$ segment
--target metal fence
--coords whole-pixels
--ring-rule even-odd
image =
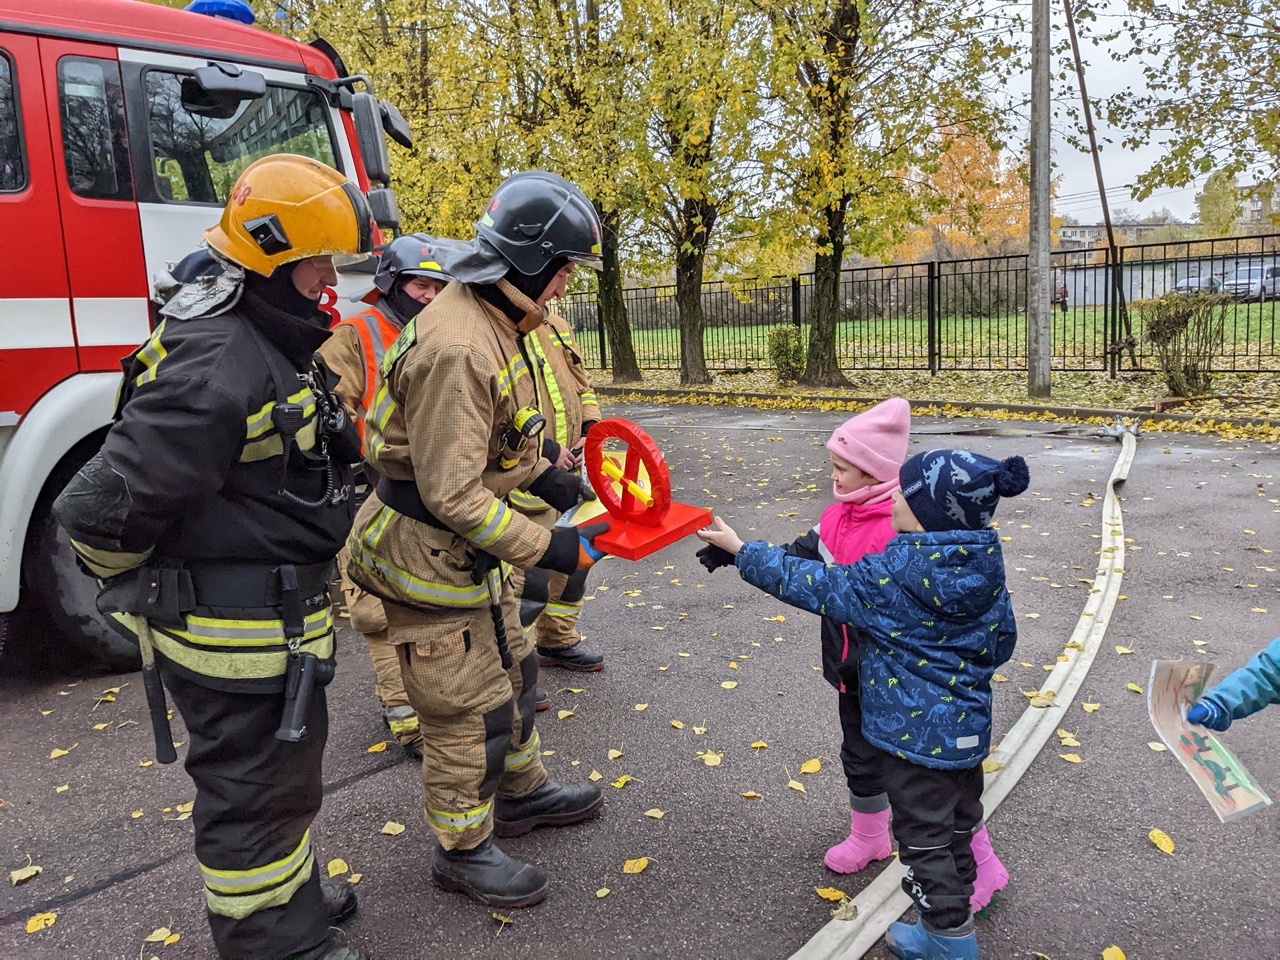
[[[1280,297],[1280,234],[1121,246],[1114,250],[1060,251],[1052,253],[1052,368],[1062,371],[1156,370],[1155,356],[1144,339],[1138,302],[1172,291],[1226,292],[1232,296],[1212,372],[1248,372],[1280,369],[1277,347],[1277,301]],[[837,353],[842,368],[929,371],[997,371],[1026,368],[1027,255],[1019,255],[884,266],[857,266],[841,271]],[[813,274],[706,283],[703,288],[704,352],[709,371],[744,371],[771,367],[767,338],[772,327],[787,325],[799,328],[806,343]],[[641,369],[679,369],[679,322],[674,285],[628,288],[624,294],[633,343]],[[571,324],[590,365],[607,368],[609,348],[594,291],[567,295],[558,307]]]

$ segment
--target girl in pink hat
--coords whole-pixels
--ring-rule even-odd
[[[851,418],[835,430],[826,444],[831,459],[834,503],[825,510],[818,525],[784,549],[787,554],[844,565],[853,564],[864,555],[881,553],[895,534],[891,520],[893,493],[899,489],[899,471],[906,457],[910,430],[910,405],[902,398],[890,398]],[[846,685],[839,670],[856,670],[859,658],[851,653],[858,642],[857,629],[824,616],[821,625],[823,675],[838,691],[838,711],[843,733],[841,757],[849,789],[851,827],[848,837],[825,852],[824,864],[835,873],[852,874],[892,855],[889,803],[879,759],[882,753],[863,738],[861,707],[856,676]],[[985,907],[995,892],[1007,886],[1008,873],[993,851],[985,824],[973,834],[972,849],[979,870],[970,905],[975,913]],[[732,554],[711,544],[698,551],[698,558],[708,570],[735,563]]]

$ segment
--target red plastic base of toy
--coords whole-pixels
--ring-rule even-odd
[[[708,510],[672,501],[666,515],[659,525],[645,525],[608,516],[599,516],[581,525],[606,521],[610,523],[610,529],[594,538],[595,546],[611,555],[633,561],[646,557],[712,523],[712,514]]]

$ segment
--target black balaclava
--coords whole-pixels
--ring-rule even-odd
[[[509,270],[504,279],[535,303],[559,271],[569,264],[568,258],[557,257],[547,263],[543,270],[534,275],[525,275],[514,269]],[[514,305],[510,301],[495,284],[475,285],[476,292],[483,298],[498,308],[515,323],[520,323],[527,314],[524,310]]]
[[[410,296],[404,289],[406,282],[415,278],[406,275],[403,279],[397,279],[390,290],[383,298],[395,315],[391,319],[402,325],[417,316],[424,308],[424,304]]]
[[[245,271],[245,287],[242,301],[245,315],[287,356],[296,362],[306,361],[330,335],[328,316],[319,310],[318,303],[304,296],[293,283],[292,275],[300,260],[279,266],[268,278],[251,271]]]

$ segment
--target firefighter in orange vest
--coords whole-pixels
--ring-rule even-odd
[[[431,237],[410,234],[393,240],[382,253],[373,281],[374,287],[361,298],[372,305],[366,310],[337,324],[320,352],[329,368],[341,378],[335,391],[358,425],[363,446],[366,411],[371,407],[383,356],[395,341],[405,323],[414,317],[442,291],[451,279],[431,257]],[[353,583],[346,574],[346,550],[340,556],[341,583],[352,627],[364,636],[372,659],[383,720],[398,743],[410,757],[421,761],[422,753],[418,718],[406,694],[396,650],[388,641],[386,614],[381,600]],[[366,465],[366,475],[370,488],[376,479]]]

